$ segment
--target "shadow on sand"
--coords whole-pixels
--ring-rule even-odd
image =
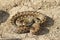
[[[41,29],[37,35],[43,35],[49,33],[49,29],[46,27],[50,27],[54,24],[54,20],[51,18],[47,16],[46,17],[46,21],[44,23],[40,25],[41,27]]]
[[[0,24],[6,21],[9,16],[8,12],[1,10],[0,11]]]

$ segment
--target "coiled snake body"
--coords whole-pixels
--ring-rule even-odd
[[[22,33],[29,32],[33,34],[36,34],[40,29],[40,24],[44,23],[46,20],[46,18],[44,14],[34,11],[25,11],[23,12],[19,12],[12,17],[11,20],[11,24],[17,27],[16,29],[16,33]]]

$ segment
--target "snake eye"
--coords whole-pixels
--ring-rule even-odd
[[[37,18],[35,19],[39,20],[41,19]]]

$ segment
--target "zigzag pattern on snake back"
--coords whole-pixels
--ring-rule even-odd
[[[12,17],[11,20],[11,24],[17,27],[16,32],[17,33],[22,33],[29,32],[33,34],[36,34],[40,29],[40,24],[44,23],[46,20],[46,18],[44,14],[34,11],[22,11],[24,12],[19,12]]]

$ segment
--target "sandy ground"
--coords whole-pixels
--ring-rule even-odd
[[[0,40],[60,40],[60,0],[0,0]],[[44,28],[43,28],[41,33],[39,34],[41,35],[32,35],[28,33],[22,34],[16,34],[11,31],[15,28],[11,26],[13,25],[10,25],[9,22],[10,18],[18,12],[22,12],[20,11],[37,11],[41,13],[46,15],[47,16],[47,20],[46,24],[41,25],[46,27]]]

